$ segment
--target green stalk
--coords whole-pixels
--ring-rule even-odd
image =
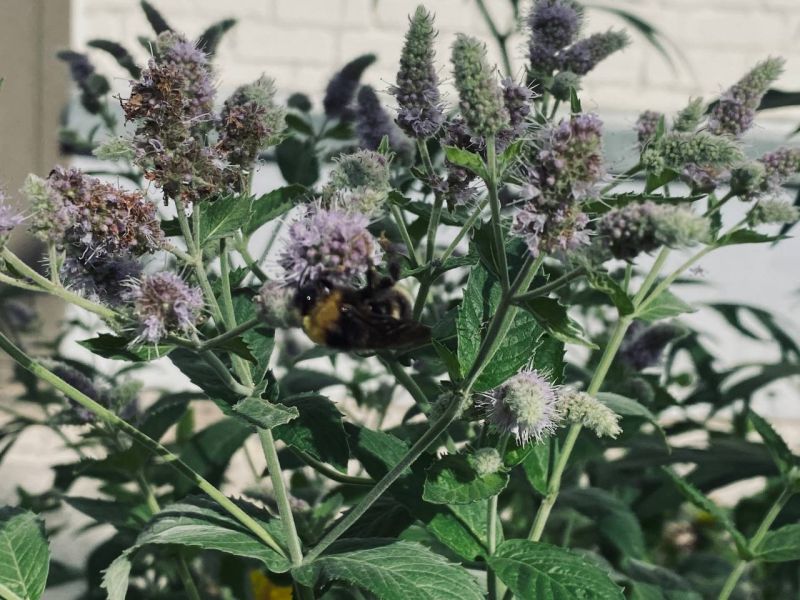
[[[237,239],[236,248],[244,260],[247,266],[254,275],[262,282],[266,281],[268,278],[265,272],[261,268],[249,251],[246,240],[241,236]]]
[[[443,195],[439,193],[435,193],[434,203],[426,234],[426,249],[425,262],[428,263],[433,259],[435,248],[436,236],[441,215],[444,200]],[[417,140],[417,146],[427,175],[431,178],[435,177],[436,175],[425,140]]]
[[[645,168],[640,164],[636,164],[625,172],[615,177],[613,181],[600,190],[599,195],[602,196],[610,191],[620,184],[626,181]]]
[[[258,317],[253,317],[232,328],[229,329],[217,336],[209,339],[201,343],[198,349],[205,350],[221,346],[226,342],[237,337],[242,334],[259,325],[261,321]]]
[[[98,315],[107,321],[114,322],[119,321],[119,316],[115,311],[97,303],[91,301],[65,289],[61,286],[55,285],[47,278],[42,276],[30,267],[7,248],[3,248],[2,257],[4,261],[14,268],[14,270],[28,278],[38,285],[41,291],[47,292],[81,308]],[[20,284],[16,287],[22,287]]]
[[[453,240],[444,251],[440,259],[443,262],[451,256],[460,242],[478,220],[489,201],[488,197],[481,200],[476,207],[474,211],[456,235]]]
[[[782,492],[770,508],[747,546],[752,553],[756,552],[775,520],[790,498],[793,496],[794,492],[790,487],[786,487]],[[727,600],[731,595],[750,561],[743,559],[737,563],[734,569],[724,583],[717,600]]]
[[[505,247],[504,238],[501,221],[501,210],[498,191],[496,145],[494,136],[490,136],[486,142],[488,177],[486,183],[488,190],[489,200],[492,216],[492,222],[493,234],[497,256],[499,262],[500,278],[501,285],[504,293],[508,290],[510,286],[507,258],[505,251]]]
[[[434,279],[434,274],[428,271],[420,280],[420,285],[417,292],[412,310],[412,319],[417,321],[420,320],[421,316],[427,302],[428,295]]]
[[[48,261],[50,273],[50,279],[53,285],[58,286],[62,286],[59,275],[58,252],[54,242],[50,241],[48,244]]]
[[[178,549],[176,559],[176,564],[179,576],[187,594],[191,600],[201,600],[200,595],[195,584],[187,563],[183,556]],[[151,515],[155,515],[161,511],[160,505],[150,484],[147,480],[143,471],[141,469],[137,475],[137,481]]]
[[[643,301],[637,307],[637,313],[641,313],[685,271],[691,267],[695,263],[715,249],[717,246],[710,245],[705,248],[688,259],[661,281]]]
[[[498,513],[498,506],[499,494],[490,497],[487,512],[487,549],[490,556],[494,554],[497,546],[498,534],[498,530],[502,528]],[[498,579],[492,568],[487,568],[487,583],[489,600],[495,600],[502,595],[502,591],[498,590]],[[501,438],[498,445],[498,451],[502,457],[505,453],[509,438],[508,434],[504,434]]]
[[[376,482],[373,479],[366,477],[351,476],[341,472],[318,460],[301,450],[294,448],[290,448],[293,453],[302,461],[322,475],[336,482],[351,485],[362,485],[371,486]]]
[[[130,437],[135,442],[156,456],[203,491],[246,528],[265,544],[284,557],[285,552],[270,534],[257,522],[228,498],[224,494],[166,448],[115,414],[73,387],[22,351],[4,334],[0,331],[0,349],[4,350],[14,361],[40,379],[48,383],[91,412],[111,427],[121,431]]]
[[[419,259],[416,253],[415,247],[407,228],[401,209],[397,205],[392,204],[390,209],[394,219],[408,251],[410,263],[414,269],[420,265]]]
[[[380,357],[381,361],[393,375],[399,384],[405,388],[409,393],[421,409],[426,412],[431,407],[425,394],[416,382],[403,368],[397,361],[389,358]]]
[[[399,462],[379,481],[375,485],[356,506],[351,509],[320,541],[306,556],[304,563],[309,564],[317,558],[333,543],[343,534],[382,496],[410,465],[414,463],[428,448],[445,431],[455,418],[460,409],[462,398],[456,394],[440,418],[434,422],[431,426],[412,446]]]
[[[639,306],[655,282],[666,260],[670,253],[670,249],[664,246],[659,253],[654,263],[633,300],[634,306]]]
[[[502,34],[495,23],[485,4],[484,0],[476,0],[477,5],[480,12],[492,35],[497,42],[506,76],[512,76],[512,67],[507,45],[509,34]]]
[[[552,281],[529,292],[518,295],[514,298],[514,302],[522,302],[543,296],[546,296],[584,275],[587,270],[583,267],[579,267]]]

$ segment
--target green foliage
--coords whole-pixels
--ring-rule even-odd
[[[19,508],[3,507],[0,511],[0,596],[8,600],[39,600],[44,590],[48,575],[50,552],[43,522],[34,514]]]

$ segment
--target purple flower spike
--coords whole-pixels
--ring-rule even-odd
[[[129,297],[133,302],[135,315],[139,323],[139,337],[146,342],[155,343],[170,332],[178,331],[187,332],[195,326],[199,313],[203,306],[203,298],[201,289],[187,285],[178,275],[171,272],[161,272],[145,276],[137,286],[132,287]]]

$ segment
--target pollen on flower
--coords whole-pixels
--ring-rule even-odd
[[[290,225],[286,243],[278,261],[285,271],[285,280],[289,283],[303,283],[325,279],[334,283],[350,284],[363,278],[369,269],[380,263],[382,251],[377,241],[367,228],[370,219],[364,214],[314,206],[307,209],[305,215]]]
[[[560,423],[561,416],[557,404],[557,393],[555,387],[542,375],[536,371],[522,371],[511,378],[504,384],[491,392],[488,397],[480,402],[486,413],[486,418],[496,431],[514,436],[519,444],[525,444],[532,440],[538,442],[552,434]]]
[[[203,297],[200,289],[189,285],[175,273],[164,271],[143,277],[136,285],[131,285],[129,297],[133,304],[133,312],[139,324],[139,337],[146,342],[156,343],[167,334],[174,332],[188,332],[194,327],[203,305]]]

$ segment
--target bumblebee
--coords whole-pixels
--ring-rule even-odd
[[[359,351],[402,348],[425,343],[430,340],[430,328],[412,319],[412,307],[408,294],[396,285],[396,275],[382,276],[371,269],[365,288],[357,288],[334,284],[323,279],[299,288],[294,299],[295,306],[302,316],[302,327],[309,338],[315,343],[346,351]]]

